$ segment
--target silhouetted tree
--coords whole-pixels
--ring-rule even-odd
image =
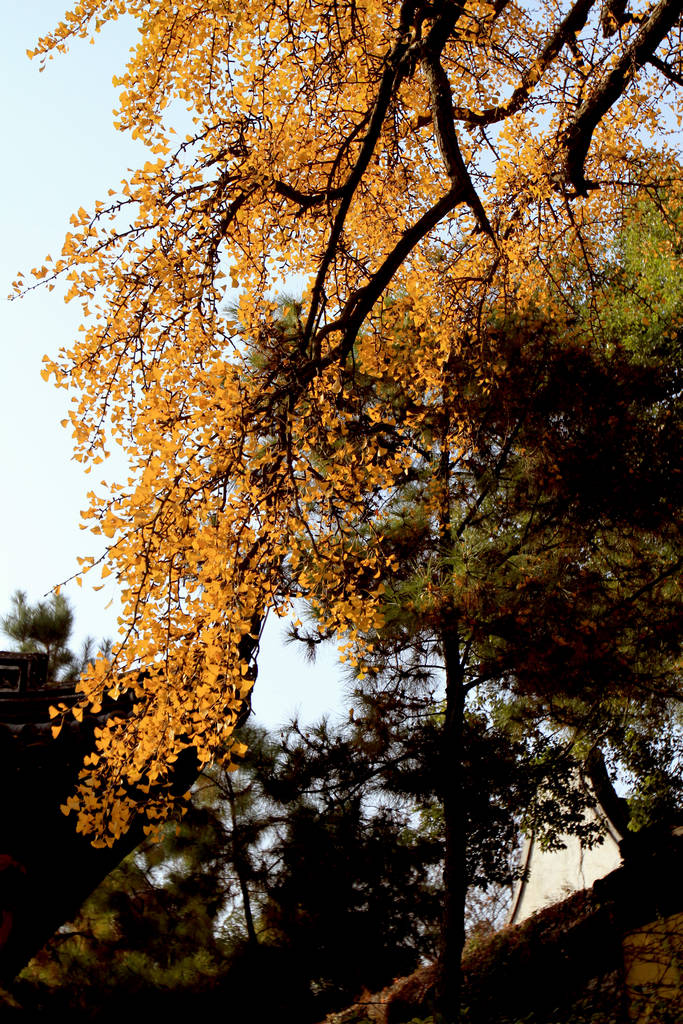
[[[95,656],[95,641],[90,636],[85,639],[79,654],[75,654],[69,646],[74,623],[73,611],[66,597],[56,592],[51,593],[47,600],[30,604],[24,591],[16,590],[11,599],[12,610],[0,620],[2,630],[13,642],[19,652],[42,652],[48,655],[47,685],[71,685],[75,683],[88,664]],[[101,650],[107,657],[111,650],[111,640],[101,643]]]

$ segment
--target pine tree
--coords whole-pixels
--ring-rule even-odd
[[[486,848],[468,825],[468,716],[474,708],[484,719],[484,734],[501,729],[522,743],[523,762],[530,771],[536,761],[552,765],[565,810],[543,789],[526,815],[551,843],[564,831],[586,832],[581,794],[571,784],[573,768],[596,744],[610,744],[614,757],[628,758],[626,739],[648,718],[661,729],[672,723],[670,698],[681,691],[676,659],[680,632],[680,597],[674,581],[680,565],[678,529],[670,510],[680,507],[680,475],[671,472],[681,453],[679,360],[650,360],[612,335],[607,343],[592,343],[582,327],[531,316],[488,324],[488,342],[478,343],[476,356],[451,354],[449,380],[439,396],[397,393],[391,415],[392,381],[367,373],[359,353],[347,372],[354,377],[358,444],[363,445],[368,423],[376,423],[381,446],[389,452],[410,449],[412,456],[404,485],[377,506],[382,512],[372,523],[366,511],[356,527],[366,543],[380,543],[392,569],[383,579],[383,625],[368,631],[355,630],[347,649],[361,684],[423,687],[441,676],[445,690],[442,725],[433,760],[440,777],[446,847],[444,944],[442,954],[441,1010],[452,1014],[462,945],[468,862]],[[408,357],[414,327],[400,302],[387,311],[387,330]],[[680,352],[681,329],[673,323],[667,350]]]
[[[73,611],[67,599],[61,593],[53,592],[46,601],[40,601],[30,605],[25,592],[18,590],[12,596],[12,611],[0,620],[2,630],[14,643],[20,652],[42,652],[48,655],[48,666],[47,673],[48,685],[58,686],[74,685],[88,665],[95,658],[95,642],[90,636],[84,640],[80,654],[76,655],[69,647],[74,621]],[[111,641],[104,641],[100,646],[106,658],[111,650]]]

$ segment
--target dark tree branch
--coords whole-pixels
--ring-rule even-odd
[[[327,366],[342,360],[349,354],[362,323],[397,271],[413,249],[442,219],[465,199],[463,187],[457,186],[452,188],[413,225],[404,231],[399,241],[375,273],[368,284],[351,295],[338,319],[326,325],[317,334],[320,341],[325,334],[339,331],[343,332],[342,341],[325,356],[315,361],[310,368],[309,380]]]
[[[277,180],[273,183],[275,192],[297,204],[303,210],[307,210],[317,205],[321,205],[330,201],[334,201],[342,196],[343,192],[342,188],[327,190],[315,193],[305,193],[282,181]]]
[[[564,132],[561,142],[564,153],[562,183],[572,185],[576,196],[584,196],[597,185],[586,180],[584,172],[584,165],[595,129],[616,101],[621,97],[637,70],[650,61],[661,42],[681,18],[682,13],[681,0],[660,0],[637,32],[632,42],[626,47],[616,64],[598,83],[579,109],[574,120]]]
[[[649,63],[659,70],[665,77],[678,86],[683,86],[683,76],[677,73],[667,64],[662,60],[653,54],[649,59]]]
[[[429,88],[433,123],[438,147],[453,189],[460,189],[464,199],[472,209],[481,230],[493,238],[494,233],[480,199],[472,183],[461,153],[454,124],[454,112],[450,84],[440,60],[440,56],[447,40],[453,31],[460,15],[459,9],[455,6],[452,11],[432,28],[423,45],[423,67]]]
[[[617,794],[608,773],[603,755],[600,749],[596,746],[591,749],[584,763],[585,771],[590,781],[593,791],[599,802],[600,806],[610,822],[622,838],[627,835],[630,817],[628,802]]]
[[[535,86],[566,44],[573,42],[577,33],[583,29],[595,0],[579,0],[573,6],[554,32],[548,37],[538,57],[523,76],[520,84],[506,102],[479,112],[471,110],[467,107],[454,107],[453,115],[455,119],[470,124],[484,126],[501,121],[519,111]]]
[[[405,59],[411,43],[409,29],[415,8],[414,0],[404,0],[401,10],[398,38],[386,60],[377,95],[357,160],[341,190],[341,197],[334,219],[327,244],[318,269],[312,292],[310,309],[304,330],[304,343],[308,348],[313,340],[311,356],[315,362],[319,359],[320,332],[314,335],[316,325],[319,319],[321,300],[328,271],[336,253],[353,196],[371,160],[390,104],[402,79],[408,70]]]

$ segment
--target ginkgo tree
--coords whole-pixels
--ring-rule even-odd
[[[38,281],[68,280],[67,298],[83,305],[83,332],[72,348],[48,359],[44,373],[74,393],[69,419],[77,460],[98,466],[116,444],[129,456],[129,476],[94,490],[84,519],[109,544],[101,572],[116,574],[123,593],[121,632],[113,663],[98,662],[81,681],[84,700],[97,707],[105,694],[133,693],[135,710],[102,730],[73,806],[81,827],[107,843],[127,827],[142,800],[152,827],[168,813],[162,787],[180,753],[192,745],[203,763],[225,742],[253,683],[259,631],[267,610],[286,615],[297,597],[313,603],[324,629],[337,635],[358,661],[357,641],[382,625],[382,593],[397,556],[383,540],[383,505],[414,470],[411,444],[386,444],[396,432],[398,404],[370,405],[359,444],[353,366],[362,343],[363,370],[426,402],[401,409],[413,438],[429,425],[429,401],[448,390],[454,360],[466,352],[478,388],[491,388],[491,359],[479,359],[477,346],[493,310],[499,316],[532,303],[552,323],[569,312],[563,264],[582,267],[582,287],[590,291],[625,197],[661,188],[663,168],[674,168],[681,109],[681,12],[679,0],[521,4],[506,0],[355,2],[188,0],[81,0],[32,53],[43,61],[124,14],[135,19],[141,35],[121,76],[117,127],[145,142],[150,159],[100,203],[75,213],[60,256],[33,271]],[[276,290],[290,273],[306,281],[301,309],[278,321]],[[454,415],[441,438],[444,451],[466,447],[470,424]],[[180,139],[174,133],[178,104],[188,107],[193,129]],[[240,288],[238,316],[225,310],[226,282]],[[410,338],[395,345],[400,315],[410,318]],[[82,574],[98,571],[86,555]]]

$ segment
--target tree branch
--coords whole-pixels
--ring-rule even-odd
[[[398,38],[387,58],[367,130],[357,160],[341,190],[341,196],[327,244],[319,266],[312,292],[310,309],[304,330],[304,343],[308,348],[312,339],[314,343],[311,355],[314,360],[319,359],[319,343],[320,333],[314,334],[320,313],[320,307],[326,276],[337,250],[348,211],[355,192],[370,162],[392,99],[408,68],[404,60],[411,43],[408,31],[415,9],[414,0],[403,0],[399,22]]]
[[[273,183],[275,192],[295,203],[303,210],[335,200],[339,198],[343,195],[343,189],[340,188],[322,191],[315,193],[305,193],[284,182],[276,179]]]
[[[565,44],[574,40],[575,36],[583,29],[595,0],[578,0],[552,34],[547,39],[538,57],[523,76],[519,85],[506,102],[479,112],[473,111],[466,107],[454,107],[453,114],[455,119],[470,124],[483,126],[498,122],[516,113],[522,106],[547,69],[558,55]]]
[[[351,295],[338,319],[324,326],[317,334],[318,342],[329,332],[343,331],[342,342],[333,348],[326,356],[315,361],[311,366],[309,380],[326,367],[344,358],[350,351],[363,321],[411,251],[448,213],[465,200],[464,189],[459,185],[453,187],[414,224],[403,232],[399,241],[373,276],[368,284]]]
[[[565,131],[561,140],[561,145],[565,152],[563,163],[562,182],[573,186],[576,196],[585,196],[596,184],[585,180],[584,165],[596,127],[614,104],[621,96],[638,69],[651,60],[657,47],[681,18],[681,0],[660,0],[637,32],[631,44],[626,47],[616,65],[604,76],[580,107],[574,120]]]
[[[675,84],[683,87],[683,76],[677,73],[667,64],[662,60],[654,55],[649,58],[649,63],[659,70],[664,76]]]
[[[461,153],[454,124],[454,111],[449,80],[439,58],[447,40],[454,29],[460,14],[459,8],[455,7],[449,14],[433,26],[422,47],[423,53],[422,62],[430,94],[432,116],[438,147],[453,189],[460,189],[464,199],[472,209],[481,230],[494,239],[494,233],[480,199],[474,188]]]

